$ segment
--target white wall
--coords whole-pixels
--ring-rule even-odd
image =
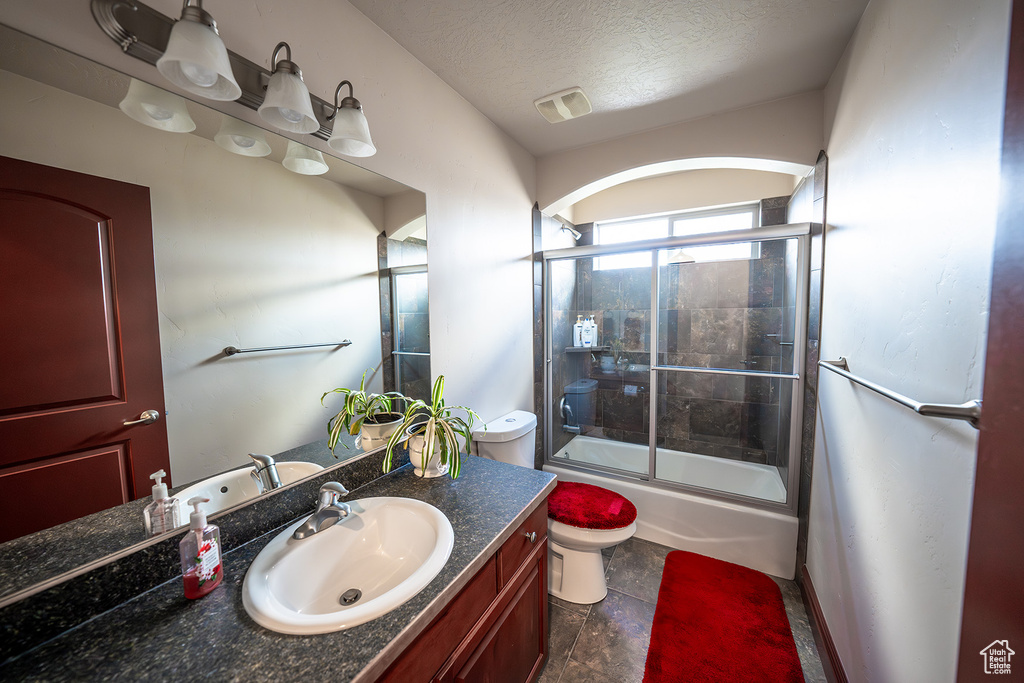
[[[812,168],[823,145],[822,118],[822,93],[817,91],[710,116],[542,157],[537,161],[537,199],[542,210],[553,214],[561,211],[563,199],[597,181],[644,166],[690,159],[707,160],[689,168],[752,168],[804,175]],[[772,160],[775,168],[749,164],[747,160]],[[569,205],[583,197],[573,197]],[[670,170],[690,170],[686,168],[675,168]]]
[[[378,153],[358,164],[426,192],[429,242],[432,372],[447,375],[446,389],[450,402],[472,406],[487,420],[513,408],[532,408],[532,324],[531,212],[535,191],[535,163],[532,157],[345,0],[316,0],[300,3],[283,0],[219,0],[211,11],[229,48],[268,68],[272,49],[281,39],[289,42],[311,92],[329,99],[340,79],[350,79],[368,117]],[[158,78],[154,68],[126,55],[96,27],[85,0],[8,0],[0,6],[0,21],[125,72],[151,81]],[[169,16],[180,15],[181,3],[175,0],[151,0],[147,4]],[[234,103],[227,106],[235,114],[252,121],[255,114]]]
[[[787,174],[739,169],[702,169],[632,181],[614,186],[583,199],[570,207],[573,222],[578,224],[657,213],[661,213],[743,202],[755,202],[764,198],[790,195],[794,189],[796,178]],[[570,219],[563,211],[562,216]]]
[[[909,396],[925,401],[958,403],[980,397],[997,193],[1009,8],[1006,0],[967,3],[956,0],[872,0],[826,91],[829,166],[821,344],[821,358],[848,357],[852,371]],[[955,673],[977,433],[966,423],[922,417],[826,371],[820,378],[807,565],[845,669],[852,681],[952,681]]]
[[[179,485],[248,462],[246,452],[277,452],[324,437],[330,412],[319,404],[319,395],[381,363],[376,238],[383,224],[383,200],[321,178],[295,175],[271,160],[237,156],[198,136],[166,133],[133,122],[117,109],[0,70],[4,105],[0,113],[0,154],[150,187],[160,332],[172,481]],[[225,358],[220,353],[225,346],[267,346],[338,340],[349,337],[354,345],[343,350],[263,354]]]

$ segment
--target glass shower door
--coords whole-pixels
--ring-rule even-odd
[[[656,481],[781,504],[787,504],[792,432],[799,419],[798,392],[793,391],[800,376],[794,371],[802,362],[802,347],[793,341],[802,338],[803,307],[802,239],[793,238],[659,250],[657,276],[652,284],[658,295],[652,314],[658,329],[654,351],[657,360],[652,378],[656,397],[651,410],[651,452]]]

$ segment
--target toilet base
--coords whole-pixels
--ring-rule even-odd
[[[602,554],[600,549],[578,550],[568,549],[549,539],[549,560],[548,564],[549,580],[549,594],[568,602],[579,604],[591,604],[603,600],[607,594],[607,585],[605,580]]]
[[[635,521],[625,527],[605,530],[579,528],[566,525],[549,518],[548,523],[549,538],[548,593],[565,601],[580,604],[592,604],[603,600],[607,593],[602,549],[614,546],[631,538],[637,529]]]

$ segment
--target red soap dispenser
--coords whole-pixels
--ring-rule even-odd
[[[198,599],[208,594],[221,583],[223,576],[219,528],[213,525],[208,525],[206,515],[200,508],[200,504],[210,502],[207,498],[195,497],[188,500],[188,504],[193,506],[194,510],[190,515],[190,529],[179,543],[185,597],[189,599]]]

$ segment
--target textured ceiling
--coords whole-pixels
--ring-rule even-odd
[[[568,0],[350,0],[361,11],[535,156],[546,154],[820,88],[826,84],[868,0]],[[593,103],[593,114],[557,124],[548,124],[532,105],[535,98],[580,85]]]

